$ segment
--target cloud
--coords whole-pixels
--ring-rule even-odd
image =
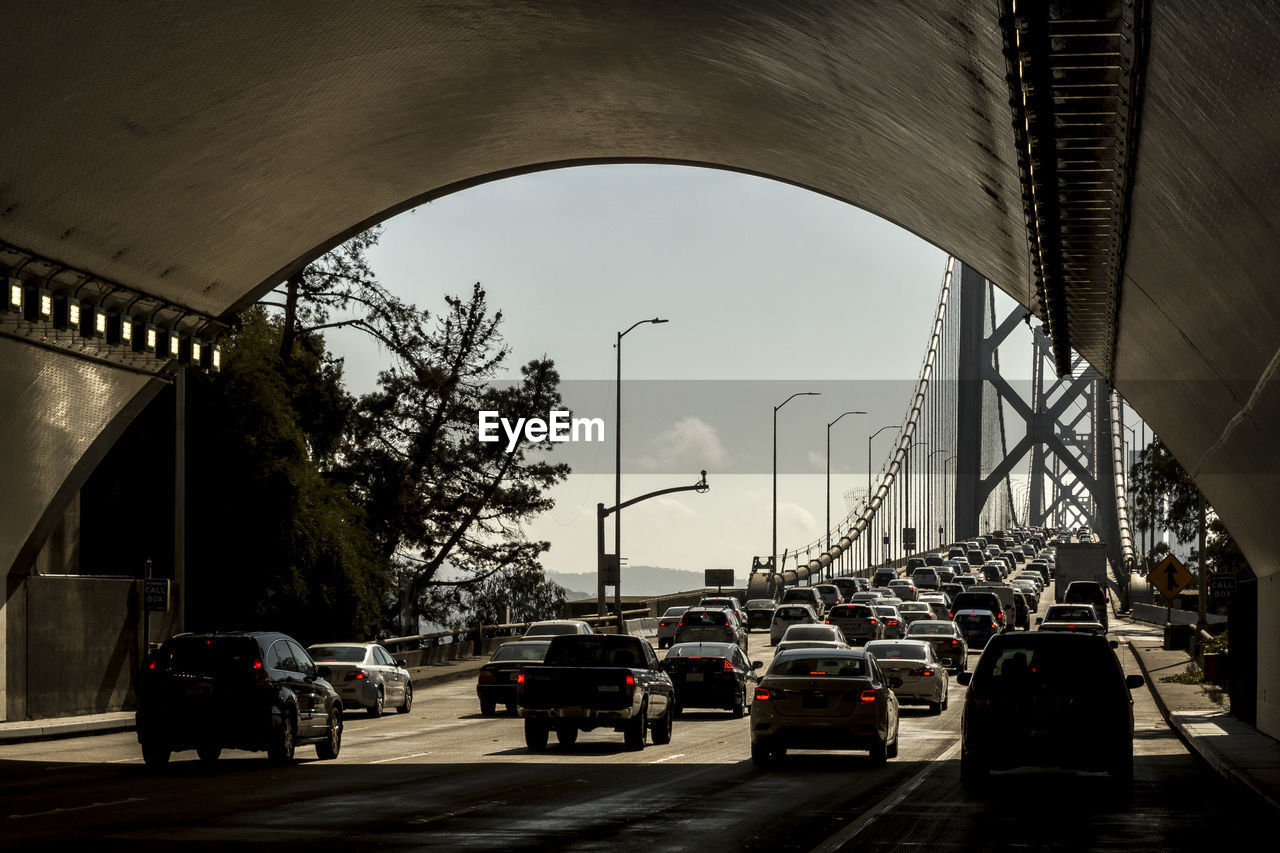
[[[782,528],[784,524],[791,526],[793,530],[798,529],[806,533],[815,535],[821,531],[821,525],[812,513],[799,504],[782,502],[778,506],[778,513],[779,527]]]
[[[807,458],[810,465],[816,470],[825,472],[826,468],[826,458],[815,451],[811,450],[807,452]]]
[[[635,465],[650,471],[694,473],[702,469],[723,470],[730,464],[730,456],[720,439],[716,429],[697,417],[689,416],[679,420],[652,440],[652,453],[634,460]]]

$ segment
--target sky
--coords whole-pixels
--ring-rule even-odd
[[[528,537],[552,543],[543,565],[563,573],[595,571],[595,505],[613,505],[615,336],[637,321],[661,316],[669,323],[638,326],[623,339],[622,498],[695,481],[706,468],[710,491],[678,493],[639,504],[623,513],[622,554],[627,563],[681,569],[731,568],[745,578],[753,556],[770,552],[772,408],[794,392],[818,391],[822,396],[797,397],[778,413],[778,547],[795,548],[820,538],[826,529],[826,425],[844,412],[863,409],[869,414],[845,416],[831,431],[831,516],[839,520],[849,511],[844,493],[867,485],[867,436],[882,426],[901,423],[922,362],[946,265],[946,253],[902,229],[856,207],[790,185],[722,170],[638,164],[552,170],[493,182],[447,196],[390,220],[370,259],[382,283],[425,309],[442,310],[444,294],[466,295],[475,281],[484,285],[491,307],[501,310],[510,376],[532,357],[553,358],[574,417],[603,419],[607,441],[557,444],[553,454],[573,467],[571,478],[554,490],[555,508],[526,527]],[[370,390],[387,358],[359,332],[330,333],[330,348],[346,359],[346,379],[353,394]],[[1001,351],[1002,371],[1011,378],[1030,377],[1030,334],[1021,329]],[[876,441],[873,467],[877,472],[892,442],[888,431]],[[998,291],[997,312],[1002,316],[1016,304]],[[611,519],[607,550],[613,551]]]

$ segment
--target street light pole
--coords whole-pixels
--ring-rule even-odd
[[[617,353],[615,429],[615,507],[621,508],[621,392],[621,347],[623,337],[638,326],[645,324],[662,324],[669,320],[656,318],[638,321],[630,326],[627,330],[617,333],[616,345]],[[620,586],[621,570],[621,509],[615,513],[615,556],[618,562],[618,574],[614,592],[615,604],[620,622],[622,612]],[[599,602],[604,600],[603,575],[598,584]]]
[[[947,494],[948,496],[948,483],[946,475],[946,467],[949,462],[958,459],[958,455],[953,455],[943,460],[942,464],[943,472],[943,524],[946,525],[949,519]],[[945,545],[945,534],[943,537]],[[954,532],[954,524],[952,528]]]
[[[882,427],[868,437],[868,462],[867,485],[867,506],[869,509],[872,496],[871,488],[872,484],[872,443],[875,437],[887,429],[901,429],[901,425],[887,425]],[[867,544],[867,567],[868,573],[874,562],[873,558],[871,537],[868,537]],[[882,521],[881,530],[886,529]]]
[[[903,558],[907,556],[907,549],[905,539],[905,530],[910,527],[910,461],[912,449],[918,446],[928,446],[929,442],[924,441],[910,443],[904,455],[904,481],[903,485],[904,503],[903,529],[904,533],[903,548]],[[915,547],[919,545],[918,541],[913,540]]]
[[[773,448],[772,503],[772,542],[770,554],[770,559],[775,560],[777,553],[777,414],[780,409],[797,396],[820,396],[820,392],[797,392],[773,408]],[[774,571],[780,570],[781,566],[775,562]]]
[[[863,415],[868,413],[864,411],[849,411],[843,413],[827,425],[826,468],[826,550],[830,552],[831,546],[830,497],[830,488],[831,470],[830,435],[831,427],[846,415],[854,414]]]
[[[930,513],[932,512],[932,458],[937,455],[949,452],[947,449],[938,449],[930,452],[927,457],[926,462],[927,475],[926,476],[926,504]],[[932,522],[931,516],[926,523],[927,534],[931,534]]]

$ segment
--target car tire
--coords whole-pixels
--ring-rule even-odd
[[[161,744],[143,743],[142,748],[143,759],[146,765],[154,769],[159,769],[165,767],[169,762],[171,755],[171,751],[167,745]]]
[[[949,689],[944,692],[942,700],[940,704],[940,710],[943,711],[947,710],[949,703]]]
[[[744,686],[731,709],[732,716],[739,719],[744,717],[746,708],[746,688]]]
[[[220,746],[216,745],[204,745],[197,748],[197,755],[202,762],[209,763],[216,762],[220,756],[222,750]]]
[[[322,760],[333,760],[337,758],[341,749],[343,726],[342,714],[340,707],[334,707],[329,711],[328,728],[328,734],[325,740],[317,743],[315,747],[318,758]]]
[[[962,751],[961,758],[961,784],[972,792],[976,791],[988,781],[989,770],[985,764],[971,755]]]
[[[574,726],[560,726],[555,729],[558,744],[564,747],[569,747],[574,745],[578,738],[579,730]]]
[[[405,688],[404,699],[401,705],[397,707],[397,713],[404,714],[410,713],[413,701],[413,689],[411,683],[406,683]]]
[[[887,758],[892,759],[897,758],[899,750],[899,738],[900,732],[899,727],[895,726],[894,738],[891,745],[888,746],[886,752]]]
[[[652,728],[652,740],[655,745],[665,745],[671,742],[673,730],[673,715],[672,706],[668,705],[667,709],[663,716],[656,722]]]
[[[763,742],[757,742],[752,744],[751,749],[751,757],[754,764],[758,767],[765,768],[769,767],[776,761],[776,753]]]
[[[524,727],[525,740],[527,748],[531,751],[541,751],[546,749],[549,731],[548,725],[539,720],[526,719]]]
[[[643,750],[648,730],[647,719],[647,702],[642,702],[639,713],[626,723],[624,730],[624,742],[627,749],[633,751]]]
[[[296,725],[292,714],[286,714],[279,729],[272,733],[272,737],[267,750],[269,760],[276,764],[284,764],[294,761]]]
[[[876,767],[882,767],[887,763],[888,755],[887,741],[877,741],[871,745],[869,752],[872,765]]]
[[[493,700],[480,699],[480,708],[482,716],[494,716],[496,712],[496,702]]]
[[[1120,794],[1127,794],[1132,788],[1134,773],[1134,760],[1132,742],[1131,740],[1126,747],[1121,749],[1121,756],[1109,770],[1115,787]]]
[[[368,717],[375,718],[381,717],[384,711],[384,706],[385,696],[382,688],[380,686],[376,693],[374,704],[367,709]]]
[[[944,706],[942,701],[934,702],[928,702],[929,713],[932,715],[940,715]]]

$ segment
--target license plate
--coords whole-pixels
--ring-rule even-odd
[[[822,709],[827,707],[827,698],[826,694],[820,693],[807,693],[802,698],[802,706],[807,709]]]
[[[704,680],[704,676],[702,673],[692,672],[686,674],[686,682],[700,682]]]
[[[212,694],[212,685],[206,684],[194,684],[186,686],[186,695],[191,696],[208,696]]]
[[[619,692],[620,688],[616,685],[598,685],[597,690],[600,692]]]

